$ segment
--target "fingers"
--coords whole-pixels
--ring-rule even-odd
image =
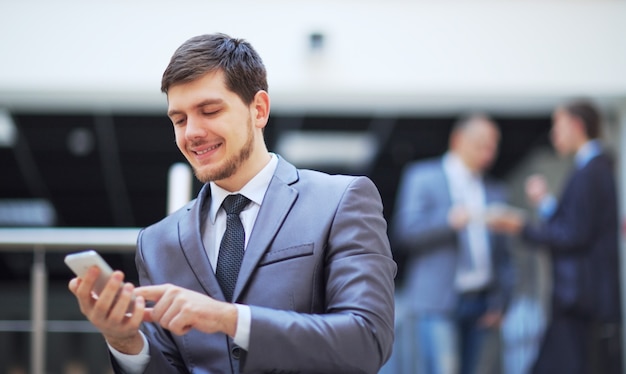
[[[91,298],[91,292],[100,273],[100,269],[95,266],[89,269],[82,278],[77,279],[75,283],[73,283],[73,279],[70,283],[71,285],[76,284],[76,287],[74,292],[77,297],[83,302]]]
[[[94,303],[94,300],[91,295],[94,284],[100,273],[100,269],[96,267],[91,267],[82,278],[74,278],[69,282],[68,286],[70,290],[76,297],[78,301],[81,312],[88,317],[91,312],[91,309]]]
[[[76,277],[72,279],[71,279],[69,283],[68,284],[68,288],[70,291],[71,292],[76,295],[76,291],[78,287],[80,280],[80,279]]]
[[[113,306],[114,302],[118,296],[118,294],[123,286],[124,274],[119,271],[115,271],[111,276],[106,285],[102,291],[97,297],[99,306],[105,307],[108,306]]]
[[[145,307],[143,314],[143,321],[146,322],[150,323],[155,322],[153,318],[152,319],[153,308],[149,307]],[[144,306],[145,304],[145,300],[140,296],[139,296],[136,298],[144,300]]]
[[[128,312],[136,306],[134,297],[133,293],[134,287],[131,283],[126,283],[119,290],[114,301],[115,301],[112,308],[109,313],[110,317],[113,321],[122,322],[126,318],[132,316],[132,314]]]
[[[115,307],[120,303],[116,303],[124,278],[124,274],[119,271],[115,271],[111,276],[103,290],[97,297],[97,301],[94,303],[91,315],[93,319],[100,320],[106,320],[115,309]],[[128,303],[124,306],[128,307]],[[125,315],[121,312],[121,316]],[[118,319],[117,317],[112,319]]]
[[[144,319],[145,311],[145,299],[140,296],[132,300],[131,298],[131,302],[134,302],[134,308],[132,314],[127,322],[132,326],[139,326]],[[124,314],[128,317],[128,312]]]
[[[163,302],[157,304],[153,312],[153,318],[158,321],[165,328],[178,335],[182,335],[189,331],[191,328],[190,318],[193,318],[190,312],[192,302],[186,297],[184,293],[177,293],[176,295],[172,295],[172,298],[168,300],[167,304]]]
[[[547,182],[544,176],[540,175],[534,175],[529,177],[526,181],[525,188],[526,195],[532,205],[538,205],[543,198],[548,194],[548,187]]]
[[[488,328],[496,327],[501,323],[502,319],[502,314],[498,312],[488,312],[482,316],[479,321],[479,325]]]
[[[157,290],[153,290],[154,293],[159,292],[158,300],[153,300],[157,302],[152,309],[152,319],[159,322],[164,328],[169,328],[169,322],[179,311],[181,305],[185,303],[185,301],[180,299],[185,297],[182,296],[183,290],[171,285],[165,285],[165,287],[159,286]],[[152,300],[152,299],[147,298],[147,300]]]
[[[470,215],[468,211],[464,206],[460,205],[455,205],[448,211],[448,222],[451,227],[456,230],[461,229],[466,226],[470,219]]]
[[[75,278],[69,281],[68,288],[77,298],[81,311],[87,318],[103,335],[108,342],[119,351],[134,354],[140,351],[143,346],[143,340],[138,331],[146,313],[145,306],[145,298],[133,296],[134,286],[129,283],[124,284],[124,274],[120,271],[116,271],[110,276],[101,292],[96,297],[93,293],[94,286],[101,273],[97,267],[92,267],[80,278]],[[134,308],[130,314],[130,305]]]
[[[187,323],[186,320],[185,315],[179,315],[169,323],[169,330],[173,332],[174,334],[179,335],[183,335],[187,333],[191,330],[193,326],[192,325]]]
[[[233,335],[236,328],[237,308],[230,303],[218,302],[207,295],[170,284],[147,286],[135,288],[134,292],[137,297],[143,297],[147,300],[155,302],[154,306],[145,308],[143,312],[143,321],[156,323],[175,334],[182,335],[187,333],[193,328],[206,333],[213,333],[219,331]],[[224,317],[227,313],[233,323],[224,324]]]
[[[173,333],[178,335],[182,335],[188,332],[192,327],[192,321],[194,317],[192,310],[194,303],[198,302],[196,294],[188,290],[172,285],[167,284],[165,285],[140,287],[135,290],[136,295],[140,295],[148,300],[156,302],[153,308],[147,308],[144,317],[144,321],[156,322]]]
[[[154,306],[150,308],[146,308],[146,314],[144,317],[144,321],[160,321],[161,316],[169,306],[174,293],[176,293],[176,287],[168,284],[162,285],[144,286],[135,288],[134,292],[137,297],[141,296],[143,298],[147,301],[154,302]],[[167,294],[169,289],[169,296],[163,296]]]
[[[159,285],[138,287],[135,290],[135,295],[144,297],[145,300],[150,301],[158,302],[168,289],[172,286],[168,284]]]

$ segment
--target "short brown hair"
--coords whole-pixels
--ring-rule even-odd
[[[561,107],[571,115],[581,120],[584,126],[586,134],[590,139],[600,138],[601,133],[601,117],[599,112],[595,105],[589,99],[577,99],[566,103]]]
[[[220,70],[224,72],[226,87],[239,96],[245,104],[250,104],[259,90],[268,90],[266,69],[259,55],[249,43],[242,39],[236,39],[221,33],[196,36],[186,41],[176,50],[163,74],[161,86],[161,91],[167,94],[170,87],[174,85],[193,81],[208,73]]]

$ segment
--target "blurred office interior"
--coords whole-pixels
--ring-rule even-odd
[[[71,229],[72,236],[90,228],[137,229],[157,221],[168,213],[171,169],[185,160],[176,147],[164,95],[159,92],[161,74],[175,48],[187,38],[201,33],[222,32],[251,41],[266,63],[273,112],[265,133],[269,149],[298,165],[329,172],[367,175],[379,186],[386,218],[391,218],[400,170],[409,161],[439,155],[446,149],[449,130],[458,116],[477,110],[492,116],[503,131],[500,152],[491,174],[508,182],[512,203],[526,208],[521,186],[525,176],[538,171],[547,173],[553,186],[559,186],[570,162],[556,157],[548,140],[551,111],[561,100],[582,96],[596,100],[605,115],[606,139],[617,157],[620,187],[624,181],[622,148],[626,140],[626,7],[624,0],[550,0],[539,2],[512,0],[317,1],[291,2],[281,0],[217,2],[188,0],[172,3],[162,1],[92,2],[63,0],[10,2],[0,4],[0,57],[0,298],[0,372],[108,373],[105,343],[85,321],[66,285],[72,275],[62,262],[65,253],[80,248],[80,240],[66,248],[6,244],[6,238],[24,227]],[[516,258],[523,275],[517,292],[545,307],[547,259],[516,249]],[[44,262],[45,307],[42,350],[33,349],[34,262]],[[131,281],[136,279],[132,249],[102,249],[110,264],[125,271]],[[390,370],[401,374],[403,355],[411,354],[400,333]],[[503,373],[523,373],[505,366],[522,367],[500,347]],[[396,257],[400,268],[397,280],[398,293],[402,298],[402,257]],[[190,177],[191,197],[201,186]],[[44,363],[35,363],[33,356],[41,356]]]

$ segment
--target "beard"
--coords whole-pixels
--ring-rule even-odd
[[[240,149],[238,153],[225,160],[219,165],[212,169],[205,170],[198,168],[194,168],[194,173],[197,179],[203,183],[207,183],[212,181],[216,181],[228,178],[236,173],[239,168],[251,155],[254,147],[254,139],[251,122],[248,124],[246,136],[246,141]]]

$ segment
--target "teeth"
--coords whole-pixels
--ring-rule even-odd
[[[219,147],[219,144],[218,144],[201,151],[196,151],[196,154],[201,155],[206,153],[210,151]]]

